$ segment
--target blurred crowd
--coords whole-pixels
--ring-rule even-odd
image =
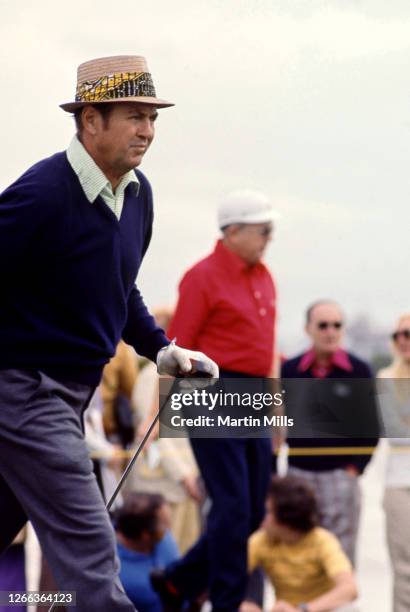
[[[218,583],[226,570],[225,591],[240,592],[239,608],[212,605],[214,610],[253,612],[263,609],[265,583],[270,582],[275,592],[274,612],[353,610],[359,592],[355,575],[357,537],[361,511],[360,480],[378,443],[378,435],[347,440],[334,438],[293,438],[282,428],[263,448],[230,441],[194,441],[187,438],[161,438],[155,420],[159,407],[159,377],[155,364],[139,357],[132,348],[121,341],[113,358],[105,367],[102,379],[84,415],[85,435],[98,484],[106,503],[110,498],[128,462],[144,436],[148,439],[111,511],[117,538],[121,582],[139,612],[200,610],[208,599],[215,602],[223,590]],[[268,351],[255,342],[254,369],[248,366],[249,354],[239,355],[229,334],[238,321],[224,305],[225,296],[219,297],[219,318],[214,325],[222,332],[213,335],[212,326],[207,331],[207,347],[200,346],[201,326],[217,315],[211,302],[219,292],[216,286],[200,297],[202,263],[192,279],[189,275],[182,280],[177,308],[163,307],[153,310],[157,323],[188,348],[204,350],[219,362],[212,343],[219,347],[229,364],[221,367],[221,375],[268,376],[263,369],[264,358],[271,359],[269,376],[279,378],[383,379],[390,388],[388,410],[395,424],[397,437],[390,437],[384,499],[386,535],[394,580],[391,609],[398,612],[410,611],[410,529],[407,510],[410,506],[410,403],[410,313],[401,315],[390,331],[391,364],[375,374],[366,362],[344,349],[343,338],[346,321],[339,303],[322,298],[307,308],[305,330],[309,343],[304,353],[293,358],[278,354],[273,335],[267,337]],[[233,210],[224,208],[219,224],[224,236],[217,246],[212,264],[233,253],[241,253],[242,227],[251,227],[255,234],[247,236],[242,260],[254,256],[254,278],[248,278],[258,310],[262,339],[270,325],[273,330],[276,293],[258,263],[273,230],[272,222],[261,217],[241,220],[228,218]],[[24,571],[24,532],[0,560],[0,590],[25,590]],[[39,589],[56,590],[51,570],[43,559]],[[252,346],[254,333],[246,329],[246,320],[239,320],[240,340]],[[287,454],[287,471],[277,474],[277,455]],[[235,466],[246,458],[244,473],[229,473],[230,458]],[[247,541],[246,568],[239,564],[244,533]],[[243,297],[233,296],[242,311],[248,307]],[[267,485],[252,488],[263,472]],[[264,511],[251,514],[255,499]],[[210,567],[203,564],[204,547]],[[242,518],[248,525],[239,531]],[[232,278],[243,273],[239,266]]]

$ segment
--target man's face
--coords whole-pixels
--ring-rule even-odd
[[[406,318],[402,318],[395,332],[394,336],[395,338],[394,343],[397,350],[399,354],[405,361],[410,363],[410,318]]]
[[[313,347],[317,352],[325,354],[332,354],[340,348],[343,336],[343,318],[339,307],[335,304],[320,304],[314,307],[311,313],[309,321],[306,326],[306,331],[312,341]]]
[[[272,238],[273,227],[272,223],[261,223],[259,224],[248,224],[233,226],[229,234],[229,239],[234,247],[235,252],[247,263],[253,265],[260,261],[266,249],[267,244]]]
[[[114,103],[111,111],[106,122],[96,109],[93,119],[92,128],[93,148],[96,163],[108,174],[115,176],[121,176],[139,165],[154,136],[154,123],[157,117],[157,111],[155,107],[142,103]]]

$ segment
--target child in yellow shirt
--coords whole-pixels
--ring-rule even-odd
[[[336,537],[327,530],[317,526],[317,513],[315,495],[304,482],[294,477],[276,478],[272,481],[266,505],[266,515],[261,529],[253,534],[249,541],[249,570],[253,571],[257,567],[262,568],[273,583],[277,602],[271,612],[328,612],[350,602],[357,597],[357,589],[351,564],[341,547]],[[251,602],[246,601],[241,604],[240,612],[255,612],[261,609]]]

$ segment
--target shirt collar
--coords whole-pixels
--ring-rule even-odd
[[[338,349],[332,356],[328,367],[323,369],[329,373],[333,367],[337,367],[345,371],[350,372],[354,369],[349,358],[347,352],[342,349]],[[313,347],[302,356],[297,369],[301,372],[305,372],[315,366],[316,358],[316,354]]]
[[[78,178],[87,198],[91,204],[94,202],[104,189],[112,190],[111,184],[105,175],[87,151],[75,134],[67,150],[67,158]],[[131,183],[134,185],[135,193],[138,194],[139,186],[139,181],[134,171],[130,170],[122,178],[116,190],[116,194],[124,190]]]
[[[266,268],[262,262],[255,263],[257,264],[251,266],[244,261],[240,256],[228,249],[224,244],[222,239],[219,239],[216,244],[214,251],[214,255],[217,257],[220,262],[232,271],[238,274],[245,272],[252,272]]]

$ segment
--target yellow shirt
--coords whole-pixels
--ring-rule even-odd
[[[284,600],[295,606],[303,602],[308,602],[325,593],[334,587],[333,578],[343,572],[348,572],[352,570],[351,564],[341,547],[339,542],[333,534],[323,528],[317,527],[309,532],[294,544],[290,544],[271,539],[265,530],[258,531],[252,535],[249,541],[249,566],[250,572],[256,567],[261,567],[270,579],[275,589],[277,599]]]

